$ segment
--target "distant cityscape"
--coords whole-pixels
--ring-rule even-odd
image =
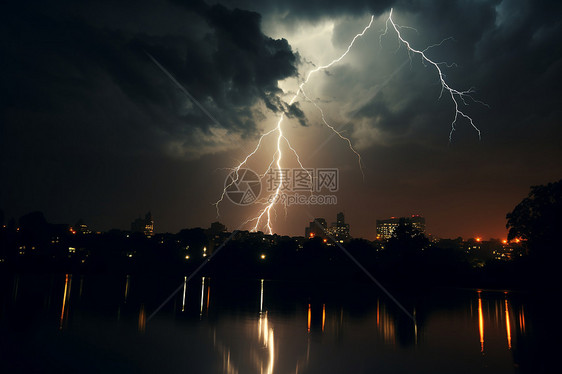
[[[352,238],[350,224],[346,223],[344,212],[336,213],[336,220],[329,225],[326,219],[319,217],[312,220],[304,230],[304,236],[289,237],[275,234],[270,236],[261,232],[238,231],[234,233],[228,231],[226,226],[219,222],[213,222],[208,229],[184,229],[177,234],[155,233],[155,220],[150,212],[133,220],[128,231],[114,229],[104,233],[92,231],[84,221],[80,220],[74,225],[47,223],[41,212],[34,212],[22,217],[17,226],[12,218],[7,224],[2,222],[0,254],[0,264],[12,259],[14,253],[23,258],[47,253],[53,257],[75,258],[82,264],[87,263],[91,250],[84,238],[108,235],[125,238],[141,236],[160,245],[173,243],[182,248],[186,248],[183,258],[187,260],[195,258],[203,258],[212,253],[214,249],[227,240],[238,241],[254,240],[254,242],[275,246],[282,242],[293,242],[297,251],[310,241],[320,242],[323,246],[333,246],[337,243],[341,244],[356,241],[367,242],[374,251],[384,250],[387,243],[393,239],[399,226],[409,226],[418,233],[427,238],[429,243],[442,249],[463,252],[472,256],[473,266],[480,267],[490,260],[509,261],[524,255],[525,251],[518,238],[511,241],[496,239],[485,241],[480,238],[457,239],[442,239],[426,236],[426,219],[420,215],[412,215],[408,217],[394,217],[376,220],[376,237],[374,241],[358,238]],[[184,243],[176,238],[186,231],[199,231],[202,236],[196,245]],[[124,256],[131,258],[136,255],[136,248],[129,248],[123,251]]]

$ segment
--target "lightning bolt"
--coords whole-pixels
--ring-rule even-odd
[[[451,125],[449,136],[450,142],[459,116],[467,119],[478,134],[480,140],[481,133],[474,123],[471,117],[464,113],[459,107],[459,101],[468,106],[466,99],[486,105],[470,96],[475,92],[473,88],[463,91],[456,90],[448,85],[440,66],[445,64],[448,68],[456,65],[436,62],[428,58],[425,53],[430,49],[438,46],[452,38],[447,38],[422,50],[418,50],[412,47],[408,41],[402,37],[400,29],[413,29],[410,27],[397,25],[392,18],[393,9],[391,9],[385,24],[385,30],[379,37],[379,41],[382,45],[382,38],[388,34],[390,25],[397,35],[400,43],[406,46],[411,62],[413,54],[421,56],[423,63],[433,65],[437,71],[441,86],[440,99],[445,91],[450,95],[454,105],[455,113]],[[238,182],[240,177],[239,172],[260,149],[265,138],[273,134],[277,134],[276,149],[267,170],[259,177],[263,178],[274,164],[281,171],[283,155],[282,145],[286,145],[294,155],[300,168],[308,172],[304,167],[297,152],[284,134],[282,125],[285,118],[285,111],[280,116],[275,127],[260,136],[256,146],[237,166],[229,169],[234,176],[229,183],[223,190],[219,199],[214,204],[219,217],[219,205],[223,200],[229,188]],[[289,106],[293,105],[301,94],[305,100],[311,103],[320,112],[322,123],[341,139],[347,143],[350,149],[357,157],[360,171],[364,177],[361,155],[355,150],[350,139],[345,136],[329,124],[323,111],[318,104],[307,95],[304,88],[315,73],[329,68],[336,64],[346,57],[358,38],[362,37],[371,27],[374,20],[374,15],[372,15],[367,26],[351,40],[346,50],[337,58],[325,65],[319,66],[308,72],[305,79],[300,83],[296,92],[288,103]],[[255,217],[249,219],[243,224],[254,223],[251,231],[255,232],[262,226],[268,234],[273,234],[272,223],[272,213],[280,195],[284,180],[283,173],[280,173],[280,179],[278,185],[268,203],[263,203],[264,206]]]
[[[392,16],[393,9],[391,9],[385,24],[386,28],[379,38],[379,42],[382,46],[382,38],[389,33],[389,24],[397,34],[400,43],[406,46],[411,63],[413,54],[421,56],[423,63],[433,65],[437,71],[441,85],[440,99],[445,91],[449,94],[454,104],[455,112],[449,135],[450,142],[459,116],[468,120],[480,138],[481,133],[474,123],[472,118],[459,109],[459,101],[468,106],[466,99],[485,105],[486,104],[473,98],[471,94],[475,92],[473,88],[463,91],[456,90],[448,85],[441,69],[440,65],[451,67],[455,65],[441,62],[436,62],[428,58],[425,53],[430,49],[439,46],[450,38],[445,39],[422,50],[416,50],[402,36],[399,30],[413,28],[398,25],[393,21]],[[300,167],[308,173],[302,164],[299,155],[284,134],[282,124],[285,118],[285,112],[282,112],[275,127],[260,136],[256,146],[236,167],[228,169],[234,176],[224,189],[218,201],[214,203],[218,217],[219,213],[219,205],[223,200],[229,188],[239,181],[241,168],[259,151],[265,138],[273,134],[277,134],[276,149],[266,170],[260,177],[264,177],[274,164],[279,169],[281,169],[283,156],[282,149],[282,144],[286,145],[295,156]],[[327,69],[341,61],[350,51],[357,39],[361,37],[370,29],[375,16],[371,16],[369,23],[363,30],[353,38],[344,53],[326,65],[320,66],[308,72],[305,79],[299,84],[298,89],[289,102],[289,106],[293,105],[300,95],[313,104],[316,109],[320,112],[323,123],[336,135],[345,141],[358,158],[359,168],[363,174],[363,169],[360,155],[353,147],[351,140],[344,136],[331,125],[327,121],[323,110],[312,100],[308,96],[304,90],[312,75],[322,70]],[[244,222],[241,227],[251,222],[255,222],[251,231],[256,231],[261,227],[265,227],[268,234],[273,234],[271,223],[271,215],[280,193],[284,180],[282,172],[281,179],[270,203],[264,203],[264,208],[259,211],[258,215]],[[239,231],[235,229],[230,236],[187,278],[180,285],[148,318],[147,323],[171,298],[212,259]],[[335,244],[389,296],[415,323],[415,310],[412,315],[339,243],[332,238]],[[179,88],[212,120],[217,124],[219,123],[154,57],[147,53],[149,57],[173,82]],[[405,65],[403,63],[393,74],[393,75]],[[417,325],[414,326],[417,332]]]
[[[214,204],[219,216],[219,204],[223,201],[227,191],[230,187],[238,182],[240,169],[247,164],[248,160],[258,152],[265,137],[277,133],[276,151],[274,152],[273,159],[268,168],[262,176],[270,170],[272,165],[275,164],[278,170],[282,170],[282,161],[283,155],[282,148],[282,144],[285,144],[295,156],[299,167],[309,173],[304,167],[301,162],[300,157],[287,138],[284,134],[282,125],[285,118],[285,113],[282,113],[275,127],[269,131],[261,135],[255,148],[238,165],[231,169],[234,176],[228,185],[224,188],[218,201]],[[289,106],[293,105],[297,99],[301,94],[309,101],[320,111],[323,123],[341,138],[347,142],[351,150],[357,155],[360,168],[362,172],[361,156],[353,147],[351,141],[340,133],[326,121],[323,111],[314,101],[310,100],[304,91],[304,87],[309,81],[312,75],[318,72],[329,68],[343,59],[349,52],[358,38],[362,37],[371,26],[375,16],[371,16],[369,23],[363,30],[354,37],[343,54],[329,63],[318,67],[308,72],[305,79],[300,83],[297,91],[288,103]],[[255,222],[251,231],[256,231],[263,226],[268,234],[272,234],[273,230],[271,224],[271,216],[275,203],[278,201],[285,177],[280,172],[280,179],[276,189],[269,202],[260,211],[257,216],[246,221],[246,223]]]
[[[464,117],[478,134],[479,139],[481,139],[481,132],[475,124],[472,118],[459,109],[459,100],[464,106],[468,105],[465,99],[468,99],[486,106],[489,106],[481,101],[474,99],[471,95],[476,91],[472,87],[464,91],[457,90],[449,86],[446,81],[440,65],[444,65],[448,67],[457,66],[454,64],[447,64],[443,62],[436,62],[428,58],[425,53],[430,49],[441,45],[446,41],[452,39],[451,37],[447,38],[436,44],[431,45],[422,50],[418,50],[412,47],[408,41],[403,38],[400,29],[406,28],[411,29],[413,28],[397,25],[392,18],[393,9],[391,8],[385,24],[385,29],[379,38],[379,44],[382,40],[382,37],[388,34],[389,23],[396,33],[399,40],[407,49],[410,60],[413,53],[420,56],[424,64],[427,63],[433,66],[437,72],[441,86],[440,99],[446,90],[454,105],[455,112],[454,117],[451,123],[451,129],[449,135],[449,142],[452,142],[452,136],[456,129],[456,124],[459,116]]]

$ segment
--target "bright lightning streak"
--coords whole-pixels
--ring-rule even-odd
[[[232,180],[224,189],[218,201],[214,204],[219,215],[219,205],[223,200],[226,193],[229,187],[238,182],[240,170],[259,149],[264,138],[269,135],[275,132],[277,133],[276,151],[272,162],[266,172],[270,169],[274,162],[278,170],[282,170],[282,159],[283,155],[281,145],[283,140],[295,156],[300,167],[308,173],[302,164],[298,154],[283,133],[282,123],[285,118],[285,113],[282,113],[275,127],[271,130],[260,137],[256,147],[245,159],[232,169],[235,177]],[[326,121],[322,110],[316,103],[309,99],[304,92],[304,87],[308,82],[313,74],[329,68],[343,59],[349,52],[358,38],[362,37],[371,26],[375,16],[371,16],[369,23],[362,31],[354,37],[343,54],[326,65],[320,66],[308,72],[305,80],[300,84],[298,89],[289,102],[289,106],[293,104],[300,94],[313,103],[316,108],[321,112],[323,123],[333,131],[341,138],[347,141],[352,151],[358,156],[360,168],[362,172],[361,161],[359,153],[353,148],[349,139],[345,137]],[[281,172],[278,185],[269,203],[261,210],[257,216],[245,222],[256,222],[251,231],[257,231],[261,226],[265,227],[268,234],[272,234],[271,217],[272,210],[279,197],[284,180]]]
[[[474,123],[473,119],[459,108],[459,102],[467,106],[466,98],[473,101],[488,106],[484,103],[475,99],[470,95],[475,92],[473,88],[464,91],[460,91],[449,86],[441,69],[440,64],[451,68],[456,64],[448,64],[441,62],[435,62],[426,56],[426,52],[430,49],[441,45],[452,38],[447,38],[422,50],[418,50],[412,47],[408,41],[404,39],[400,31],[402,29],[410,29],[418,31],[413,28],[396,24],[392,18],[393,9],[391,9],[385,24],[385,29],[378,39],[382,44],[382,38],[388,34],[389,24],[396,33],[400,43],[406,46],[410,60],[412,62],[412,53],[420,56],[423,63],[432,65],[437,71],[441,86],[440,99],[446,90],[453,102],[455,110],[454,118],[451,123],[451,130],[449,134],[449,141],[452,141],[452,136],[455,130],[459,115],[468,121],[481,139],[481,132]],[[263,178],[274,164],[281,171],[283,155],[281,147],[284,142],[294,155],[300,167],[308,173],[301,163],[298,153],[292,146],[283,132],[282,124],[285,118],[285,113],[282,113],[275,127],[269,131],[261,135],[255,148],[235,167],[230,169],[234,175],[231,181],[224,189],[218,201],[214,204],[219,216],[219,205],[230,187],[238,182],[240,169],[258,152],[264,138],[272,134],[277,133],[276,150],[273,154],[273,158],[267,169],[261,176]],[[308,97],[304,89],[313,74],[329,68],[343,59],[350,51],[356,40],[364,35],[373,23],[374,16],[371,16],[369,23],[364,29],[353,38],[343,54],[326,65],[319,66],[308,72],[305,79],[299,84],[298,89],[289,102],[289,106],[294,104],[300,94],[320,112],[322,121],[326,126],[347,143],[352,152],[357,156],[360,170],[364,177],[363,168],[360,154],[354,148],[350,139],[344,136],[327,121],[324,112],[316,103]],[[269,203],[253,218],[247,220],[244,224],[255,222],[251,231],[256,231],[261,227],[265,227],[268,234],[272,234],[271,217],[272,210],[279,197],[284,180],[284,176],[281,172],[279,183]]]
[[[406,47],[410,58],[412,53],[421,56],[422,62],[431,64],[437,70],[441,86],[441,92],[438,98],[441,98],[444,91],[448,92],[454,104],[455,112],[453,120],[451,124],[451,130],[449,134],[449,141],[452,141],[452,135],[456,128],[455,126],[457,122],[459,115],[467,119],[478,134],[479,140],[481,137],[481,132],[474,123],[472,118],[459,109],[459,99],[464,105],[468,105],[464,98],[468,98],[475,102],[487,105],[472,98],[471,94],[475,92],[473,88],[463,91],[459,91],[449,86],[445,80],[444,75],[440,67],[443,63],[433,61],[427,57],[425,53],[431,48],[439,46],[444,42],[450,38],[445,39],[439,43],[430,46],[422,50],[418,50],[411,47],[410,43],[402,37],[400,30],[406,27],[398,25],[393,21],[392,16],[393,9],[391,8],[384,33],[380,35],[379,42],[388,33],[389,23],[395,31],[399,39]],[[446,65],[449,67],[454,65]]]

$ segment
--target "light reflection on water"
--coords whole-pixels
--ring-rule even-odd
[[[70,309],[70,299],[72,280],[72,274],[66,274],[65,277],[64,291],[62,301],[62,305],[59,325],[59,329],[62,330],[66,319],[68,315],[69,307]]]
[[[78,284],[73,285],[72,274],[54,275],[53,296],[48,288],[34,290],[34,286],[50,283],[37,278],[30,280],[23,275],[15,275],[2,285],[3,308],[19,313],[20,308],[31,308],[37,304],[33,297],[57,300],[58,318],[51,318],[53,310],[48,301],[34,314],[28,314],[30,320],[15,322],[24,324],[31,323],[43,332],[39,339],[57,339],[64,345],[76,340],[94,349],[84,354],[94,357],[104,354],[106,340],[125,342],[113,348],[113,355],[126,361],[148,362],[151,355],[163,355],[183,369],[196,368],[198,372],[257,373],[371,371],[384,367],[392,367],[394,371],[414,369],[418,372],[451,372],[459,365],[478,372],[513,372],[516,358],[513,352],[527,333],[525,303],[512,300],[513,294],[488,291],[448,291],[437,297],[440,306],[424,303],[412,309],[417,318],[416,325],[368,286],[348,298],[329,297],[293,291],[300,287],[285,287],[285,283],[262,280],[235,282],[200,277],[201,288],[189,286],[182,275],[183,291],[148,324],[146,317],[167,295],[161,290],[150,296],[144,296],[145,287],[158,282],[145,282],[130,275],[117,279],[107,277],[81,276]],[[186,358],[181,359],[167,354],[173,344],[179,344]],[[3,312],[0,317],[3,326],[13,323],[11,313]],[[431,363],[432,359],[443,360],[437,371]],[[452,293],[450,304],[441,305]],[[34,331],[27,331],[30,337],[37,339]],[[98,335],[93,341],[91,331],[97,331]],[[211,280],[213,284],[213,303],[211,303]],[[140,371],[151,372],[148,365]],[[59,333],[50,331],[54,325]]]
[[[479,329],[480,339],[481,351],[483,354],[484,350],[484,323],[483,312],[481,295],[481,291],[479,289],[478,292],[478,311]],[[496,315],[496,320],[497,318],[497,313]]]

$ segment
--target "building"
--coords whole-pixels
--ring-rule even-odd
[[[91,234],[92,232],[88,226],[86,225],[82,219],[79,219],[79,220],[71,230],[72,230],[81,234]]]
[[[209,228],[205,230],[205,235],[207,239],[207,245],[204,249],[203,253],[203,257],[206,257],[208,251],[210,254],[214,249],[224,243],[231,234],[227,231],[227,227],[223,224],[217,221],[210,224]]]
[[[317,218],[313,220],[305,230],[305,238],[311,239],[312,238],[319,237],[325,239],[328,237],[330,237],[338,241],[342,242],[351,238],[350,233],[350,225],[345,222],[344,213],[341,212],[337,214],[336,222],[333,222],[329,228],[327,225],[327,221],[323,218]]]
[[[206,230],[208,236],[213,236],[222,234],[227,232],[227,227],[223,224],[217,221],[212,223],[211,222],[210,228]]]
[[[413,215],[409,218],[407,218],[407,222],[411,223],[412,227],[414,228],[423,234],[425,234],[425,228],[426,224],[425,222],[425,218],[420,215]]]
[[[142,233],[148,237],[151,237],[154,233],[154,222],[150,211],[145,215],[144,219],[140,217],[134,220],[131,224],[131,231],[134,232]]]
[[[325,219],[323,218],[315,218],[314,220],[309,223],[309,227],[305,228],[305,237],[310,239],[311,238],[317,237],[324,238],[326,237],[327,223]]]
[[[411,224],[413,228],[414,228],[425,235],[425,218],[420,215],[413,215],[410,217],[392,217],[388,219],[380,220],[376,220],[376,229],[377,239],[382,240],[387,240],[391,238],[397,226],[402,222],[407,224]]]
[[[340,211],[337,215],[336,222],[332,223],[331,227],[327,231],[332,237],[338,241],[343,241],[351,239],[350,232],[350,225],[345,222],[344,213]]]

